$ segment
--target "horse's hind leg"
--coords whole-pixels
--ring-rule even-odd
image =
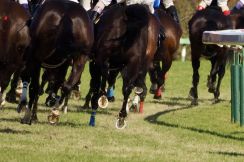
[[[219,102],[220,88],[221,82],[224,76],[225,72],[225,65],[223,64],[219,66],[218,75],[218,80],[215,92],[214,93],[214,103],[215,103]]]
[[[114,88],[116,87],[114,87],[116,80],[117,75],[118,77],[119,70],[113,70],[112,72],[111,70],[107,79],[108,84],[107,93],[107,97],[109,102],[114,102],[115,98],[114,95]]]
[[[7,101],[11,103],[15,103],[17,102],[16,97],[16,90],[18,83],[18,82],[20,78],[20,71],[16,71],[13,76],[13,79],[11,81],[10,89],[6,95],[6,101]]]
[[[200,78],[198,70],[200,66],[200,61],[199,57],[198,57],[193,54],[198,54],[196,53],[192,53],[192,63],[193,73],[192,80],[193,78],[192,82],[192,86],[193,85],[191,89],[190,90],[189,95],[192,99],[191,105],[198,105],[198,94],[197,87],[199,82],[199,78]]]
[[[160,76],[158,76],[161,72],[160,61],[153,61],[153,67],[149,69],[149,74],[151,83],[150,92],[151,94],[155,94],[158,88],[158,83],[157,85],[158,77]]]
[[[145,82],[146,75],[146,71],[143,73],[139,74],[139,78],[138,76],[136,83],[136,86],[142,88],[143,90],[141,94],[139,94],[140,98],[139,112],[142,113],[143,113],[144,105],[144,101],[146,97],[147,93],[147,88]]]
[[[172,58],[170,54],[168,53],[170,52],[166,52],[163,54],[162,63],[162,69],[160,73],[158,75],[158,80],[157,85],[158,83],[158,88],[154,96],[154,98],[159,99],[157,98],[161,98],[162,89],[163,91],[164,89],[166,77],[166,74],[170,68],[172,64]]]
[[[39,84],[40,69],[37,65],[34,70],[33,68],[32,74],[31,81],[29,88],[29,99],[28,108],[26,109],[25,116],[21,119],[21,123],[24,124],[31,124],[32,120],[37,120],[37,113],[36,115],[37,107],[38,98]],[[33,108],[34,110],[32,111],[32,108],[34,102],[34,106]],[[32,112],[31,114],[31,110]]]
[[[91,81],[90,82],[90,89],[92,92],[92,96],[91,101],[92,111],[89,123],[90,126],[95,126],[95,121],[96,111],[98,107],[98,100],[100,96],[100,93],[99,93],[101,86],[101,79],[102,75],[100,66],[96,65],[95,62],[90,62],[89,66],[90,68]]]
[[[214,93],[216,89],[215,86],[216,81],[216,77],[218,70],[218,68],[216,62],[216,58],[212,58],[214,59],[211,59],[211,68],[210,75],[208,77],[207,84],[208,90],[210,93]]]

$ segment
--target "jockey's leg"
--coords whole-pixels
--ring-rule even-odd
[[[167,8],[166,7],[166,12],[173,17],[174,21],[179,24],[179,19],[176,8],[173,4],[172,6],[171,6]]]
[[[212,2],[212,0],[202,0],[199,4],[197,8],[198,11],[205,9],[208,5],[209,7]]]
[[[234,8],[233,8],[231,12],[234,13],[238,11],[238,10],[244,6],[244,0],[239,0],[236,4]]]
[[[29,7],[28,3],[22,3],[24,4],[20,4],[26,11],[29,15],[30,13]]]
[[[110,4],[112,0],[99,0],[98,2],[92,10],[90,16],[91,20],[94,22],[97,18],[102,12],[104,8]]]
[[[227,16],[230,15],[230,10],[227,4],[228,2],[228,0],[218,0],[218,5],[222,10],[223,14]]]

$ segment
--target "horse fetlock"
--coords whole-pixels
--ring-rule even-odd
[[[192,106],[197,106],[198,104],[198,99],[196,98],[192,100],[191,103]]]
[[[36,122],[38,122],[38,118],[36,113],[32,113],[31,120],[31,121]]]
[[[26,108],[24,116],[21,120],[20,123],[23,124],[27,124],[31,125],[32,121],[31,118],[32,114],[31,116],[31,110],[28,108]]]
[[[197,90],[193,87],[192,87],[189,92],[189,98],[192,99],[197,99],[198,97]]]
[[[156,94],[155,93],[158,88],[158,85],[155,83],[153,83],[150,88],[149,92],[152,94]]]
[[[216,90],[214,92],[214,98],[217,99],[219,98],[220,94],[220,92]]]
[[[27,108],[28,110],[27,101],[21,101],[19,105],[18,103],[17,110],[17,112],[20,113],[21,111],[25,111]]]

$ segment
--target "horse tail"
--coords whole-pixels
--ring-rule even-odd
[[[70,52],[70,48],[72,44],[73,40],[73,24],[72,20],[69,15],[65,14],[62,17],[58,26],[57,35],[57,50],[62,52],[59,52],[65,54],[66,54]]]
[[[126,33],[126,41],[125,47],[127,48],[131,46],[137,37],[140,33],[143,28],[148,26],[149,20],[149,11],[146,7],[141,5],[135,4],[136,5],[131,5],[126,7],[125,11],[126,17],[126,22],[127,26]]]

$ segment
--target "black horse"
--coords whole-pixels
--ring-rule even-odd
[[[210,6],[204,10],[195,13],[189,22],[189,34],[191,45],[191,54],[193,73],[193,80],[192,82],[193,86],[190,90],[189,95],[192,99],[192,105],[198,105],[198,93],[197,88],[199,81],[199,74],[198,70],[200,66],[200,57],[203,56],[207,58],[207,59],[211,61],[211,69],[210,73],[208,77],[207,87],[209,92],[214,94],[214,101],[215,103],[219,101],[220,89],[221,82],[223,77],[225,73],[225,67],[227,62],[228,56],[228,49],[224,47],[222,48],[216,45],[204,45],[202,42],[202,35],[204,31],[222,30],[227,29],[232,29],[232,24],[229,16],[224,16],[219,8],[214,7]],[[217,75],[218,75],[217,85],[216,83]]]
[[[84,66],[89,56],[90,51],[93,44],[94,37],[93,34],[93,26],[84,8],[78,4],[67,0],[48,0],[37,10],[30,26],[31,42],[25,57],[27,62],[25,66],[26,66],[21,76],[23,83],[23,92],[21,97],[21,101],[17,109],[19,113],[22,108],[27,106],[27,102],[26,93],[29,82],[31,81],[29,91],[29,96],[30,100],[24,118],[20,121],[26,124],[30,124],[32,120],[37,119],[36,113],[38,98],[40,67],[49,68],[57,68],[62,66],[65,69],[73,59],[72,70],[68,79],[62,86],[62,93],[60,103],[62,102],[64,98],[68,95],[71,89],[79,79],[84,68]]]
[[[134,86],[139,87],[143,89],[143,93],[141,95],[141,113],[143,106],[143,101],[146,95],[147,91],[145,83],[145,77],[148,69],[151,64],[156,51],[159,32],[159,24],[156,19],[148,10],[145,6],[139,5],[133,5],[124,7],[119,5],[112,7],[105,12],[95,27],[95,37],[96,41],[94,45],[94,54],[93,58],[94,62],[92,69],[92,79],[91,84],[93,91],[94,89],[92,100],[92,109],[93,111],[90,120],[90,125],[95,126],[95,116],[98,105],[97,101],[100,95],[101,80],[102,76],[107,78],[109,69],[117,69],[122,72],[123,84],[123,88],[122,88],[124,99],[121,111],[120,111],[117,125],[120,129],[125,126],[125,119],[127,115],[126,108],[128,98]]]
[[[8,0],[1,0],[0,3],[0,50],[1,48],[0,57],[0,108],[3,102],[2,95],[7,87],[13,73],[21,68],[23,64],[23,56],[26,49],[30,42],[29,29],[26,23],[29,18],[28,14],[18,3]]]
[[[150,78],[152,85],[150,89],[150,92],[154,94],[154,98],[156,99],[160,99],[161,97],[162,89],[164,89],[165,77],[166,74],[170,68],[171,67],[174,55],[178,48],[181,35],[182,35],[182,30],[179,24],[175,22],[173,18],[169,15],[162,9],[160,9],[156,10],[156,12],[159,17],[161,25],[164,27],[164,31],[166,36],[165,40],[160,42],[159,47],[156,52],[154,60],[153,67],[149,69]],[[162,61],[162,65],[160,65],[161,63]]]

